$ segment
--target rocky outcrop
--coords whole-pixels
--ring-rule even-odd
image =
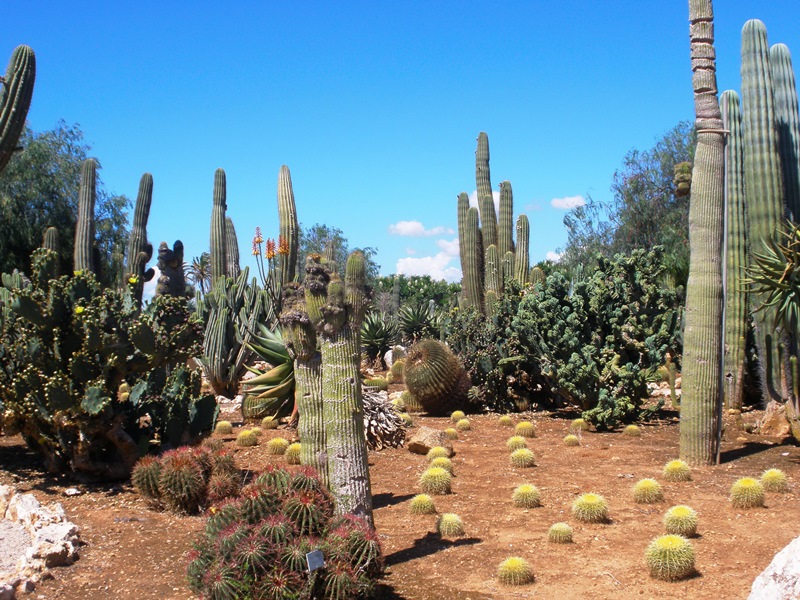
[[[777,554],[769,565],[754,581],[748,600],[793,600],[800,597],[800,537],[798,537]]]

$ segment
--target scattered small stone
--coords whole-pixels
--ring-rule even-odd
[[[64,491],[64,495],[72,497],[73,496],[77,496],[81,494],[82,493],[79,489],[72,487],[73,488],[68,488]]]

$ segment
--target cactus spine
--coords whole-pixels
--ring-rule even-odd
[[[90,158],[84,161],[82,168],[74,248],[74,271],[94,272],[94,214],[96,195],[96,161]]]
[[[680,423],[680,455],[687,462],[713,464],[718,448],[717,427],[720,402],[723,295],[722,290],[722,260],[724,212],[724,145],[723,126],[717,94],[715,56],[713,41],[713,10],[710,0],[690,0],[689,5],[692,78],[698,139],[692,176],[692,194],[689,217],[690,231],[690,269],[687,287],[683,382]]]
[[[299,243],[299,228],[295,202],[290,172],[288,166],[282,165],[279,172],[278,189],[279,241],[278,291],[287,283],[291,282],[295,279],[297,268],[297,259]]]
[[[227,276],[226,265],[227,256],[226,249],[226,229],[225,212],[227,208],[226,203],[226,175],[224,169],[217,169],[214,178],[213,203],[211,221],[210,250],[211,260],[212,286],[219,279]]]
[[[146,228],[152,201],[153,179],[151,173],[144,173],[140,180],[132,227],[127,250],[127,270],[132,293],[137,302],[141,305],[144,283],[151,280],[155,273],[153,268],[146,269],[147,263],[152,259],[153,247],[148,241]]]
[[[225,240],[226,262],[226,276],[236,279],[240,272],[240,262],[238,242],[234,224],[231,218],[226,216],[225,221]]]
[[[516,247],[515,264],[515,272],[514,276],[517,282],[522,286],[526,285],[529,280],[529,234],[530,230],[528,218],[525,214],[521,214],[517,219],[516,228],[517,243]]]
[[[5,168],[17,146],[19,138],[24,128],[26,118],[32,98],[35,78],[36,64],[34,52],[29,46],[20,45],[13,52],[3,81],[0,85],[0,173]]]
[[[741,112],[738,93],[728,89],[721,96],[721,108],[724,128],[729,131],[725,147],[725,186],[727,219],[726,244],[726,287],[725,332],[725,403],[728,408],[740,409],[743,402],[743,382],[745,359],[745,342],[747,326],[747,301],[744,282],[746,261],[746,232]]]
[[[800,222],[800,117],[798,113],[798,99],[795,79],[790,52],[787,46],[779,43],[772,46],[769,52],[769,59],[773,85],[776,120],[779,142],[779,151],[782,165],[785,201],[789,218],[795,223]]]

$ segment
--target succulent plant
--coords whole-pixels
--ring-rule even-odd
[[[580,440],[577,435],[571,434],[567,434],[563,439],[563,445],[568,446],[574,447],[575,446],[580,446]]]
[[[690,507],[685,505],[676,505],[669,509],[665,515],[663,521],[666,533],[687,537],[691,537],[696,534],[698,519],[696,511]]]
[[[446,439],[451,440],[458,440],[459,436],[458,431],[457,429],[450,427],[452,428],[446,428],[443,432],[445,436]]]
[[[523,508],[532,508],[541,506],[541,496],[539,490],[534,485],[528,484],[522,484],[515,489],[512,496],[513,501],[516,506]]]
[[[411,417],[408,413],[404,412],[403,412],[399,414],[399,415],[406,427],[410,427],[413,426],[413,421]]]
[[[434,415],[443,415],[462,405],[466,402],[467,391],[471,385],[470,379],[459,360],[445,344],[431,339],[422,339],[409,349],[404,367],[404,378],[408,390],[425,411]]]
[[[498,419],[498,423],[500,426],[507,427],[513,427],[514,425],[513,421],[511,417],[507,415],[501,415]]]
[[[623,430],[623,434],[632,437],[637,437],[641,436],[641,430],[636,424],[631,424],[626,426]]]
[[[452,462],[450,458],[444,456],[440,456],[432,459],[428,465],[432,468],[442,468],[448,471],[452,476],[454,473],[454,468]]]
[[[276,456],[283,455],[286,451],[290,444],[289,441],[282,437],[277,437],[272,439],[266,444],[267,454]]]
[[[515,426],[515,434],[522,437],[527,438],[535,438],[536,436],[535,426],[531,422],[527,421],[522,421]]]
[[[446,470],[439,467],[432,467],[424,471],[420,477],[419,482],[420,487],[423,493],[437,495],[449,494],[451,490],[452,475]]]
[[[655,479],[647,478],[639,481],[633,486],[632,490],[633,498],[636,503],[646,504],[659,502],[663,501],[663,494],[661,486]]]
[[[406,411],[406,407],[405,403],[401,397],[398,397],[394,399],[389,402],[396,408],[398,412],[404,412]]]
[[[419,412],[424,410],[423,406],[408,390],[404,390],[401,394],[400,398],[404,403],[406,407],[407,411]]]
[[[456,423],[461,420],[465,418],[466,416],[464,412],[460,410],[457,410],[452,412],[450,418],[453,423]]]
[[[571,422],[570,427],[570,431],[588,431],[590,427],[588,422],[582,418],[576,418]]]
[[[263,431],[260,427],[254,426],[249,429],[256,437],[260,437],[263,435]]]
[[[750,477],[744,477],[736,481],[731,487],[730,496],[731,503],[734,508],[751,508],[764,506],[764,496],[765,494],[764,487],[757,479]]]
[[[301,443],[296,442],[289,445],[286,450],[284,454],[287,464],[293,465],[297,465],[301,464]]]
[[[502,562],[498,568],[498,578],[501,583],[508,585],[524,585],[533,583],[535,578],[532,567],[524,558],[518,557],[509,557]]]
[[[240,432],[237,436],[236,440],[236,444],[243,447],[249,447],[254,446],[258,444],[258,437],[252,430],[246,429]]]
[[[21,45],[14,48],[3,82],[3,92],[0,96],[0,173],[5,168],[17,146],[19,138],[24,128],[33,93],[36,69],[36,63],[34,51],[29,46]]]
[[[189,449],[183,448],[167,452],[162,460],[158,486],[161,499],[173,510],[180,513],[191,514],[198,512],[205,500],[207,482],[201,466]]]
[[[267,416],[262,419],[261,424],[261,428],[265,430],[277,429],[279,424],[279,420],[272,416]]]
[[[527,442],[525,438],[521,436],[516,435],[510,437],[506,442],[506,446],[509,452],[513,452],[520,449],[527,448]]]
[[[208,503],[212,505],[216,504],[226,499],[235,497],[239,493],[241,486],[241,476],[235,473],[222,471],[211,475],[208,483],[207,496]]]
[[[375,388],[381,391],[387,391],[389,383],[385,378],[379,377],[374,378],[370,378],[363,380],[363,386]]]
[[[394,378],[397,383],[403,382],[404,374],[404,370],[405,358],[400,358],[395,360],[392,364],[390,371]]]
[[[772,492],[787,492],[789,488],[787,478],[784,472],[777,468],[773,468],[765,471],[760,477],[760,481],[765,491]]]
[[[520,468],[529,468],[535,466],[535,457],[532,451],[526,448],[520,448],[512,452],[510,456],[510,462],[513,467]]]
[[[435,458],[444,457],[449,458],[452,454],[450,450],[442,446],[435,446],[430,449],[426,454],[426,458],[429,462]]]
[[[134,467],[131,476],[131,481],[136,491],[150,503],[158,504],[160,493],[158,488],[161,471],[161,463],[155,456],[149,455],[139,460]]]
[[[444,537],[456,537],[464,535],[464,525],[462,519],[457,514],[451,513],[444,513],[438,517],[436,527],[439,534]]]
[[[229,435],[232,433],[233,429],[232,423],[229,421],[218,421],[215,427],[214,433],[221,435]]]
[[[410,513],[415,515],[432,514],[436,514],[436,509],[432,498],[426,494],[418,494],[412,498],[409,504],[409,509]]]
[[[548,541],[552,543],[557,543],[561,544],[570,543],[573,541],[573,531],[571,526],[563,522],[558,522],[551,526],[548,531]]]
[[[687,463],[681,460],[676,459],[668,462],[665,466],[662,474],[665,480],[669,482],[682,482],[691,480],[691,469]]]
[[[455,425],[456,431],[467,431],[471,430],[471,423],[467,417],[458,421]]]
[[[654,539],[647,548],[645,556],[652,578],[668,581],[674,581],[686,578],[694,572],[695,552],[690,542],[682,536],[670,534]]]
[[[600,523],[608,520],[608,505],[606,500],[601,495],[594,493],[583,493],[573,502],[572,509],[572,514],[579,521],[587,523]]]

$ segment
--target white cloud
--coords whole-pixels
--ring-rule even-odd
[[[570,210],[585,205],[586,203],[585,199],[579,195],[574,196],[570,196],[559,198],[553,198],[549,203],[555,208],[565,210]]]
[[[155,293],[156,286],[161,273],[157,266],[154,265],[153,267],[155,274],[151,280],[144,283],[143,290],[143,300],[149,301],[154,297]]]
[[[459,255],[459,241],[457,237],[450,241],[442,239],[436,241],[437,246],[443,251],[446,255],[455,257]]]
[[[395,235],[413,237],[424,237],[453,234],[453,230],[442,226],[434,227],[430,229],[425,229],[424,225],[418,221],[401,221],[389,225],[388,230],[390,234]]]
[[[415,248],[407,247],[405,251],[409,256],[415,255],[417,254],[417,250]]]
[[[428,275],[437,280],[443,279],[449,282],[459,282],[462,276],[461,270],[456,267],[449,265],[453,257],[444,252],[440,252],[433,256],[414,258],[402,258],[397,261],[396,270],[398,274],[423,276]]]
[[[559,262],[561,258],[561,255],[553,251],[548,251],[546,254],[546,259],[555,262]]]
[[[477,190],[473,190],[469,195],[469,203],[470,207],[474,207],[478,208],[477,194]],[[495,190],[492,192],[495,208],[496,213],[499,213],[499,206],[500,192]]]
[[[543,206],[538,202],[534,201],[524,207],[524,212],[537,212],[543,210]]]

